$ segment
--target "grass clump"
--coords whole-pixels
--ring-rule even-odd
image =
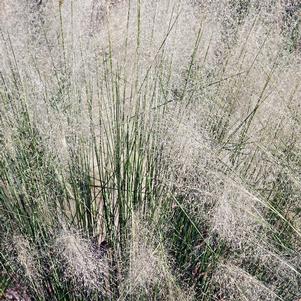
[[[1,64],[0,71],[0,263],[0,294],[6,299],[17,298],[27,300],[295,300],[300,298],[300,155],[300,115],[298,102],[300,97],[300,5],[293,1],[142,1],[46,1],[6,1],[1,12],[0,33]]]

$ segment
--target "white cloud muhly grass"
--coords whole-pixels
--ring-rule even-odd
[[[36,2],[7,0],[0,3],[0,72],[4,79],[0,92],[5,100],[5,109],[0,108],[3,155],[11,165],[17,157],[19,122],[26,107],[30,126],[37,128],[38,140],[46,154],[43,161],[51,160],[60,175],[66,176],[66,189],[72,154],[86,155],[97,178],[93,183],[99,186],[104,185],[98,177],[102,172],[115,183],[114,140],[116,111],[120,110],[126,121],[133,120],[133,115],[142,113],[143,132],[155,133],[151,138],[159,144],[162,173],[159,180],[167,191],[183,201],[183,206],[196,225],[206,222],[204,234],[207,240],[216,235],[227,247],[209,267],[214,267],[213,277],[219,296],[207,296],[221,300],[284,300],[283,294],[291,300],[301,294],[298,284],[300,280],[299,231],[301,220],[298,214],[300,210],[300,104],[300,34],[297,29],[300,21],[300,12],[297,1],[251,0],[242,1],[230,0],[216,1],[190,0],[111,1],[81,0],[66,1],[44,0],[40,6]],[[122,262],[126,269],[120,272],[125,278],[121,286],[122,295],[150,296],[153,288],[159,288],[162,300],[182,300],[191,298],[185,285],[180,287],[162,238],[149,224],[133,214],[128,245],[128,262]],[[91,242],[78,232],[64,228],[55,237],[54,256],[63,271],[64,283],[70,282],[80,290],[99,291],[104,295],[108,293],[107,280],[111,272],[105,259]],[[37,263],[38,254],[30,241],[20,235],[14,239],[17,265],[23,268],[25,276],[32,281],[39,279],[42,272]],[[136,148],[135,133],[143,134],[130,123],[119,131],[130,135],[129,144],[135,140],[133,154],[129,155],[123,149],[117,154],[130,161],[144,147]],[[99,226],[103,231],[103,239],[108,235],[101,209],[105,200],[97,194]],[[34,202],[45,211],[44,223],[48,225],[52,222],[50,206],[37,197]],[[151,113],[154,106],[165,102],[163,120]],[[96,155],[91,153],[95,136],[101,162],[95,168]],[[280,240],[281,231],[291,233],[287,245]],[[114,209],[113,226],[119,227],[119,211]],[[117,205],[117,194],[109,192],[110,196]],[[142,155],[141,168],[146,171]],[[76,209],[73,202],[68,208]],[[204,288],[208,289],[204,276]]]
[[[231,263],[226,263],[224,264],[220,264],[214,277],[214,281],[218,283],[220,290],[221,298],[225,297],[226,299],[233,300],[243,301],[244,300],[256,301],[260,300],[265,301],[280,300],[276,293],[273,292],[273,290],[265,286],[261,281],[257,279],[247,272]]]
[[[129,252],[129,270],[127,276],[124,281],[124,295],[135,293],[138,297],[140,293],[145,294],[150,292],[152,288],[159,288],[160,292],[160,298],[171,301],[180,299],[186,301],[193,300],[193,289],[190,289],[182,287],[178,284],[177,275],[171,271],[169,259],[168,255],[159,240],[154,229],[135,215],[135,217],[132,222],[131,229],[132,233],[131,244]]]
[[[31,280],[29,281],[38,282],[40,277],[39,265],[37,259],[38,255],[37,251],[33,248],[30,242],[25,238],[19,235],[15,236],[14,236],[13,240],[15,247],[15,251],[17,255],[17,261],[25,271],[25,276],[29,278]]]
[[[57,235],[54,246],[56,251],[57,256],[62,265],[66,279],[72,282],[77,286],[93,290],[97,289],[105,294],[107,293],[104,285],[104,281],[107,276],[107,270],[105,260],[105,258],[101,258],[100,254],[98,254],[96,249],[94,248],[89,240],[83,238],[80,234],[73,231],[66,230],[63,230]]]

